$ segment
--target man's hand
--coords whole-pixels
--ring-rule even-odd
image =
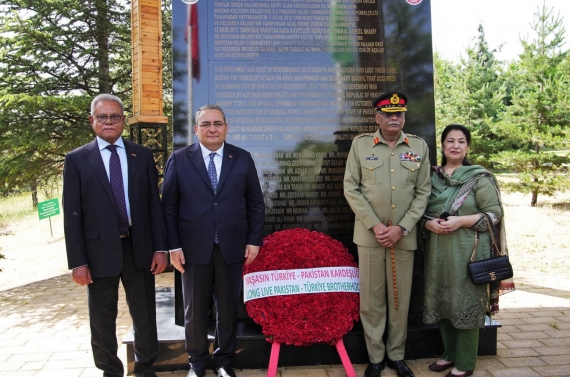
[[[72,277],[74,281],[78,284],[83,286],[88,284],[93,283],[89,267],[87,266],[83,266],[72,270]]]
[[[171,259],[171,263],[176,269],[182,273],[186,272],[183,266],[185,264],[185,260],[184,255],[182,249],[178,249],[178,250],[170,252]]]
[[[388,228],[382,223],[377,223],[372,229],[378,241],[379,242],[380,242],[379,238],[380,232]]]
[[[250,244],[246,245],[245,255],[246,261],[245,259],[245,264],[248,265],[249,264],[255,259],[259,252],[259,246],[249,245]]]
[[[380,231],[377,235],[377,239],[382,246],[387,247],[392,247],[402,236],[402,229],[398,226],[390,226]]]
[[[166,253],[164,252],[155,252],[152,259],[150,270],[153,274],[158,274],[162,273],[165,269],[167,264],[167,260]]]
[[[376,235],[377,232],[378,233],[383,230],[387,228],[383,223],[379,223],[372,228]]]

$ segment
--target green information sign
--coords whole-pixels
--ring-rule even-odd
[[[59,207],[59,203],[57,198],[39,203],[38,204],[38,210],[39,218],[40,220],[51,217],[51,216],[58,215],[60,212]]]

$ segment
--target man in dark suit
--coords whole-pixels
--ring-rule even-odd
[[[73,151],[66,155],[63,179],[63,195],[64,227],[68,262],[74,281],[81,285],[87,285],[92,348],[95,365],[104,372],[103,376],[124,376],[124,369],[121,361],[117,356],[116,324],[119,281],[123,284],[134,328],[135,372],[137,376],[156,377],[153,366],[158,354],[155,297],[155,274],[161,273],[166,268],[166,233],[157,182],[157,171],[150,149],[125,140],[121,137],[125,120],[122,102],[118,97],[106,93],[93,98],[89,120],[97,136],[95,140]]]
[[[252,262],[257,255],[263,240],[264,224],[264,201],[256,169],[250,153],[233,145],[225,143],[228,127],[223,109],[215,105],[206,105],[197,111],[194,129],[199,142],[181,149],[172,154],[166,164],[162,198],[172,263],[182,274],[182,282],[185,311],[185,337],[190,366],[189,377],[204,377],[209,347],[207,333],[209,304],[213,294],[217,315],[213,357],[216,373],[222,377],[236,377],[230,363],[235,348],[237,313],[240,296],[243,266]]]

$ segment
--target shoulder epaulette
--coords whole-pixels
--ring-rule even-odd
[[[415,138],[420,140],[424,142],[425,142],[425,140],[419,136],[412,134],[407,133],[406,136]]]
[[[372,137],[375,134],[369,133],[362,133],[364,134],[360,134],[355,137],[356,138],[358,138],[366,136]]]

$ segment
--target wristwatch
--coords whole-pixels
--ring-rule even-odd
[[[407,236],[409,234],[409,230],[407,230],[404,226],[400,225],[398,226],[400,227],[402,231],[402,235],[405,236]]]

